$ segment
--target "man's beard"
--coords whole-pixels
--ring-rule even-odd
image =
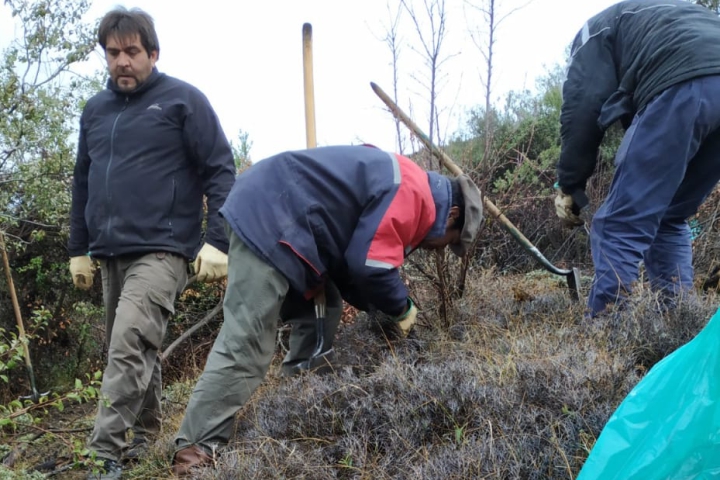
[[[125,73],[116,75],[114,79],[114,83],[120,88],[124,90],[133,90],[137,88],[141,83],[138,78],[134,75],[130,74],[123,74]]]

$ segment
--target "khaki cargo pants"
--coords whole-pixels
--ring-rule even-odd
[[[278,318],[292,323],[289,351],[283,362],[283,370],[310,358],[316,347],[316,338],[314,304],[289,288],[288,280],[271,266],[256,256],[229,227],[229,256],[228,283],[223,305],[224,321],[201,376],[190,398],[182,424],[176,438],[176,451],[196,444],[210,453],[218,446],[226,445],[229,441],[234,427],[234,416],[247,401],[265,377],[275,352]],[[334,284],[328,282],[325,287],[327,307],[323,332],[325,349],[330,349],[342,312],[342,299]]]
[[[104,398],[99,401],[99,408],[90,442],[88,447],[101,457],[118,461],[126,444],[126,431],[131,428],[137,438],[159,433],[161,422],[161,365],[158,355],[166,330],[168,318],[173,312],[175,299],[185,286],[187,279],[187,260],[181,256],[163,252],[100,260],[106,321],[106,339],[108,350],[108,362],[103,377],[101,391]]]

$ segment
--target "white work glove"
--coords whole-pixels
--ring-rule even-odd
[[[382,312],[378,310],[368,312],[368,319],[370,320],[372,328],[386,339],[391,340],[396,340],[406,338],[413,328],[416,323],[418,310],[412,301],[408,296],[407,301],[407,307],[404,313],[398,316],[393,316]]]
[[[84,290],[90,289],[92,287],[95,269],[94,263],[89,255],[79,256],[71,257],[69,267],[73,282],[76,288]]]
[[[415,325],[417,318],[418,311],[416,307],[410,298],[408,298],[408,302],[409,306],[406,312],[400,316],[395,319],[398,328],[399,326],[400,333],[403,338],[407,336]]]
[[[221,280],[227,276],[228,264],[228,256],[216,248],[206,242],[199,252],[193,264],[195,273],[197,277],[196,281],[205,282],[212,282]]]
[[[583,225],[584,221],[580,218],[579,213],[580,209],[574,202],[572,197],[562,192],[562,190],[558,190],[558,193],[555,199],[555,207],[557,215],[566,226],[575,227]]]

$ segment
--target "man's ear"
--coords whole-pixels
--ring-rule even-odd
[[[459,207],[455,205],[456,206],[451,206],[448,217],[447,226],[448,227],[450,227],[456,222],[460,215],[460,209]]]

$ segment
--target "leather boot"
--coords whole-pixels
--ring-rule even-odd
[[[190,474],[191,469],[195,467],[207,466],[212,464],[212,457],[205,452],[202,448],[196,445],[191,445],[176,452],[172,462],[172,470],[174,475],[180,477]]]

